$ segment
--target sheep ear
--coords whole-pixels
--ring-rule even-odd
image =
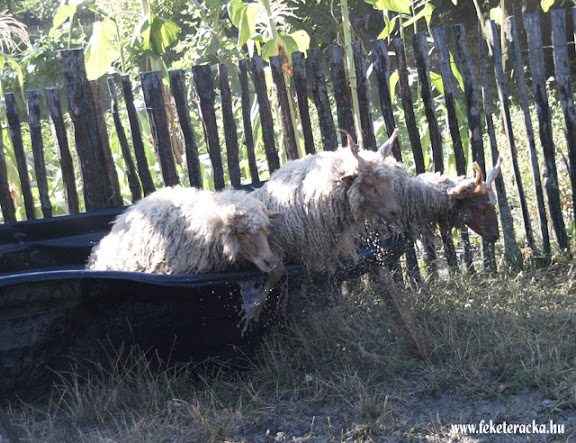
[[[276,219],[283,218],[284,216],[284,214],[279,212],[273,212],[268,214],[269,219]]]
[[[382,146],[378,151],[384,158],[390,153],[395,142],[398,136],[398,132],[399,132],[398,128],[395,128],[393,133],[390,137]]]
[[[349,175],[345,175],[340,178],[340,181],[345,184],[350,184],[354,181],[355,175],[351,174],[347,174]]]

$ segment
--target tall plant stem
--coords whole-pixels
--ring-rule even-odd
[[[359,143],[362,136],[359,114],[359,109],[358,92],[353,53],[352,46],[349,17],[348,12],[348,5],[347,0],[341,0],[342,23],[344,35],[346,56],[347,60],[351,90],[353,110],[354,121],[357,137]]]

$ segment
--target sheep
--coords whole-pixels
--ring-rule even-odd
[[[396,163],[398,179],[394,181],[394,194],[401,208],[401,215],[394,224],[402,231],[411,232],[415,237],[423,236],[429,239],[433,236],[437,225],[442,235],[448,235],[453,228],[461,228],[467,226],[480,235],[486,242],[493,243],[499,239],[498,221],[495,208],[496,196],[492,186],[494,180],[500,172],[502,161],[501,156],[485,181],[480,167],[475,163],[476,176],[475,180],[462,177],[451,177],[437,173],[425,173],[415,176],[408,173],[403,165]]]
[[[264,205],[244,191],[226,190],[219,192],[176,186],[161,189],[142,199],[116,218],[109,234],[94,247],[88,260],[87,268],[93,270],[111,270],[156,273],[161,274],[187,274],[220,271],[239,260],[248,260],[265,272],[270,272],[277,268],[279,261],[271,252],[267,238],[270,220],[282,216],[277,213],[269,213]]]
[[[389,166],[385,160],[398,134],[397,128],[391,137],[377,152],[367,151],[359,152],[355,143],[350,143],[350,149],[341,148],[333,152],[327,151],[288,162],[275,172],[263,186],[252,193],[253,197],[263,202],[270,210],[283,212],[285,217],[271,221],[270,246],[282,259],[302,264],[308,273],[323,272],[333,273],[339,263],[350,260],[357,261],[356,238],[366,219],[376,215],[390,223],[399,216],[400,208],[395,200],[393,192],[395,168]]]

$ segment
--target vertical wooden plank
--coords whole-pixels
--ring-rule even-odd
[[[330,104],[324,71],[322,65],[322,60],[320,48],[315,47],[309,49],[307,53],[307,72],[313,94],[314,102],[317,109],[322,140],[323,150],[332,151],[336,150],[338,146],[337,137],[332,114],[330,108]]]
[[[7,175],[7,168],[4,150],[3,147],[3,138],[0,132],[0,205],[4,223],[11,223],[17,221],[16,216],[14,200],[13,200]]]
[[[400,92],[405,121],[410,141],[417,175],[425,172],[425,163],[417,124],[414,112],[414,108],[409,83],[404,43],[402,39],[398,38],[393,41],[396,57],[397,67],[399,75],[399,82]]]
[[[350,100],[350,89],[342,46],[336,45],[330,45],[328,49],[330,70],[337,110],[338,127],[345,130],[351,134],[353,139],[357,140],[352,107]],[[342,146],[347,146],[348,142],[347,136],[343,133],[340,133]]]
[[[566,127],[566,131],[565,135],[568,149],[568,155],[570,164],[569,175],[571,180],[572,192],[573,218],[575,218],[576,208],[576,112],[571,84],[570,65],[566,35],[566,20],[564,10],[559,9],[551,11],[552,29],[552,40],[554,48],[554,58],[556,77],[558,88],[558,92],[563,112]],[[573,14],[576,14],[576,9],[573,8]],[[572,16],[576,19],[576,15]]]
[[[59,89],[55,87],[46,87],[44,91],[51,123],[52,131],[57,151],[63,179],[63,190],[68,214],[75,214],[79,213],[79,202],[76,185],[73,161],[69,147],[66,129],[62,112]]]
[[[525,79],[515,17],[507,17],[506,25],[507,29],[506,35],[509,47],[509,55],[512,60],[521,106],[523,113],[528,144],[532,167],[532,170],[537,202],[538,211],[543,242],[543,251],[546,255],[550,255],[550,242],[545,204],[541,180],[539,163],[536,149],[534,132],[529,108],[530,104]]]
[[[121,80],[126,108],[128,114],[137,167],[139,176],[142,184],[143,192],[145,196],[155,191],[154,183],[149,168],[141,133],[138,116],[134,103],[133,89],[129,75],[126,74],[121,76]]]
[[[244,141],[246,148],[248,158],[248,162],[252,183],[256,183],[260,182],[258,168],[256,161],[255,155],[250,110],[251,112],[250,95],[248,80],[248,73],[247,60],[239,60],[239,73],[241,89],[241,98],[244,133]]]
[[[174,98],[180,126],[184,138],[187,169],[191,187],[202,188],[202,178],[198,150],[192,125],[189,113],[189,108],[187,102],[186,88],[183,70],[173,70],[169,72],[169,76],[172,94]]]
[[[228,167],[231,185],[237,187],[241,186],[241,178],[239,162],[237,130],[232,107],[232,100],[228,78],[228,68],[226,64],[219,64],[218,66],[220,91],[221,95],[224,130],[227,149],[227,157]]]
[[[166,112],[163,87],[162,76],[160,71],[140,73],[144,99],[147,109],[154,147],[160,166],[164,182],[166,186],[173,186],[179,184],[179,180],[172,151],[172,147],[168,121]]]
[[[391,136],[396,126],[391,99],[389,75],[390,63],[387,48],[384,40],[374,40],[372,43],[372,53],[374,70],[377,78],[380,105],[388,136]],[[392,153],[397,161],[402,162],[401,145],[397,137],[392,148]]]
[[[280,163],[278,153],[275,144],[274,125],[272,115],[270,102],[268,96],[264,70],[264,63],[261,56],[255,56],[252,60],[252,68],[253,82],[255,86],[259,109],[262,128],[262,135],[270,174],[280,167]]]
[[[364,149],[368,149],[373,151],[377,150],[376,139],[375,139],[371,109],[371,105],[368,85],[366,59],[366,55],[360,40],[352,43],[354,61],[358,92],[358,96],[363,144]]]
[[[80,165],[85,205],[87,211],[108,207],[106,176],[99,163],[95,153],[98,148],[99,140],[89,84],[86,76],[83,49],[61,50],[58,54],[66,84],[69,105],[68,107],[74,130],[74,137]]]
[[[290,110],[289,100],[282,67],[282,62],[279,56],[272,56],[270,59],[270,65],[273,82],[275,85],[276,95],[278,102],[283,135],[287,157],[290,159],[296,159],[299,157],[296,142],[296,138]]]
[[[106,79],[111,98],[111,109],[114,123],[125,165],[125,170],[130,191],[132,202],[135,202],[141,198],[142,194],[135,167],[130,151],[130,149],[124,128],[120,118],[119,111],[118,98],[116,89],[113,78]]]
[[[430,139],[433,155],[434,171],[442,173],[444,172],[442,141],[435,112],[435,107],[433,99],[430,77],[430,69],[429,50],[426,33],[422,32],[414,35],[413,40],[414,53],[417,66],[421,98],[424,104],[426,117],[429,125]]]
[[[15,158],[21,185],[21,189],[24,201],[26,217],[30,220],[36,218],[33,198],[31,190],[31,186],[28,173],[22,137],[20,121],[16,99],[14,93],[6,93],[5,98],[6,110]]]
[[[508,203],[507,195],[502,173],[496,177],[494,182],[497,193],[499,212],[504,240],[505,256],[508,262],[517,267],[522,267],[522,256],[516,240],[516,236],[513,219],[510,207]],[[491,98],[488,85],[487,62],[485,44],[482,27],[478,22],[478,40],[479,44],[478,51],[480,61],[480,65],[482,84],[482,96],[484,107],[484,114],[486,125],[486,130],[489,137],[489,141],[493,165],[495,165],[500,155],[495,133],[495,129],[492,117],[492,111]]]
[[[109,142],[106,124],[103,113],[100,97],[100,89],[98,81],[94,80],[89,82],[98,138],[98,144],[94,152],[99,165],[101,165],[101,169],[105,174],[104,180],[106,184],[105,195],[107,199],[107,206],[112,207],[123,206],[123,200],[120,189],[119,181],[112,155]]]
[[[38,189],[42,213],[45,218],[52,217],[52,206],[50,201],[44,154],[44,149],[40,116],[40,90],[27,90],[25,93],[28,109],[30,135],[34,161],[34,165],[36,176],[36,181]]]
[[[530,216],[524,191],[523,183],[519,167],[515,142],[509,106],[509,100],[506,87],[502,64],[502,56],[500,46],[500,40],[494,21],[488,21],[486,26],[488,34],[489,42],[493,49],[494,71],[495,73],[501,113],[504,123],[504,128],[506,133],[512,161],[522,212],[527,241],[532,250],[536,250],[535,242],[531,224]]]
[[[296,52],[292,54],[292,65],[294,82],[298,104],[300,119],[304,141],[305,152],[308,154],[315,154],[315,150],[313,136],[312,128],[309,111],[309,107],[307,89],[306,62],[304,54],[301,52]]]
[[[218,129],[215,111],[215,91],[212,73],[210,65],[193,66],[194,79],[199,100],[200,117],[204,126],[206,140],[213,171],[213,179],[215,189],[222,189],[225,187],[224,174],[221,155],[221,148],[218,133]]]
[[[547,194],[549,211],[558,244],[561,249],[568,249],[569,245],[562,214],[562,205],[559,192],[555,155],[555,149],[552,134],[552,129],[550,112],[546,90],[546,81],[543,46],[539,14],[524,14],[524,26],[527,31],[527,37],[529,48],[530,69],[532,76],[532,84],[539,124],[539,133],[543,151],[545,168],[543,172],[544,184]]]
[[[444,89],[444,95],[447,114],[448,125],[452,140],[457,172],[460,175],[466,175],[466,159],[464,153],[456,110],[455,90],[451,65],[450,54],[447,44],[447,39],[445,29],[436,27],[432,29],[433,36],[439,56],[440,60],[441,75]],[[473,272],[473,261],[469,236],[467,228],[463,227],[460,232],[461,239],[464,247],[464,256],[468,271]]]

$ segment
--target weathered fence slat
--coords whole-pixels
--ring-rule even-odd
[[[52,217],[52,206],[50,202],[43,143],[40,112],[40,90],[37,89],[33,90],[27,90],[25,93],[28,110],[30,136],[34,162],[34,167],[36,175],[36,182],[38,189],[42,213],[45,218]]]
[[[328,151],[333,151],[337,149],[338,145],[336,132],[332,113],[331,113],[325,75],[323,69],[320,48],[316,47],[309,49],[307,53],[307,72],[313,94],[314,102],[317,109],[322,140],[323,150]]]
[[[69,104],[68,108],[74,131],[74,138],[79,160],[82,180],[85,206],[87,211],[106,208],[108,204],[106,178],[96,156],[99,140],[93,107],[91,93],[85,70],[84,54],[82,48],[72,50],[62,50],[58,54],[66,84]]]
[[[455,91],[449,50],[447,44],[446,31],[442,28],[433,28],[432,31],[435,44],[439,55],[442,81],[443,82],[445,103],[449,130],[452,139],[455,158],[456,167],[458,175],[466,175],[466,163],[456,110],[456,106]],[[468,271],[472,272],[474,271],[472,254],[468,230],[464,226],[459,233],[464,247],[464,257]]]
[[[373,126],[373,120],[371,110],[371,104],[368,83],[367,75],[366,54],[362,46],[362,42],[359,40],[352,44],[358,95],[360,121],[363,141],[363,148],[368,150],[377,151],[377,146]]]
[[[173,186],[179,184],[179,180],[172,151],[172,146],[164,96],[164,86],[162,80],[162,74],[158,71],[153,71],[140,74],[144,99],[146,105],[154,147],[160,167],[164,182],[166,186]]]
[[[568,150],[568,155],[570,164],[569,169],[569,174],[571,182],[573,211],[576,211],[576,112],[574,102],[569,65],[568,49],[566,35],[566,29],[565,14],[564,10],[554,10],[551,12],[552,28],[552,40],[554,48],[554,59],[558,92],[564,116],[566,128],[566,139]],[[576,9],[572,9],[573,13],[576,13]],[[573,216],[576,221],[576,217],[573,212]]]
[[[262,130],[262,136],[270,174],[280,167],[280,163],[278,153],[275,144],[274,126],[273,121],[270,102],[267,93],[267,88],[265,79],[264,66],[263,60],[261,56],[255,56],[252,60],[252,66],[253,82],[255,87],[259,108]]]
[[[0,132],[0,205],[4,223],[11,223],[17,221],[14,201],[11,194],[7,174],[7,168],[4,150],[3,147],[3,138]]]
[[[306,63],[304,52],[296,52],[292,54],[292,64],[294,83],[298,103],[298,107],[304,142],[304,147],[306,154],[315,154],[315,150],[312,127],[310,118],[307,88]]]
[[[232,107],[232,99],[228,77],[228,66],[223,63],[218,65],[219,81],[219,86],[221,97],[223,122],[227,156],[227,163],[231,185],[237,187],[241,186],[241,176],[239,162],[239,151],[237,135],[237,129],[234,117],[234,113]]]
[[[502,64],[502,56],[499,36],[497,32],[495,23],[492,21],[487,21],[487,29],[488,35],[493,51],[494,68],[496,79],[501,112],[504,122],[504,126],[510,151],[522,212],[524,224],[528,245],[535,251],[536,247],[532,229],[530,217],[526,201],[522,179],[519,167],[509,106],[509,99],[507,93]]]
[[[389,78],[390,74],[390,63],[386,44],[384,40],[374,40],[372,43],[372,53],[374,68],[378,84],[379,101],[388,136],[391,136],[396,126],[391,99]],[[402,162],[401,145],[397,137],[392,148],[392,153],[396,160]]]
[[[34,204],[34,200],[32,194],[27,167],[22,137],[20,121],[16,99],[14,93],[6,93],[5,96],[6,111],[17,167],[21,185],[21,189],[24,201],[26,215],[27,219],[36,219]]]
[[[523,113],[528,144],[532,167],[533,178],[537,202],[538,211],[543,242],[543,251],[546,255],[550,255],[550,242],[545,204],[541,180],[539,162],[535,142],[535,138],[529,106],[528,92],[525,80],[515,17],[508,17],[506,22],[507,32],[506,36],[509,46],[509,55],[512,60],[521,106]]]
[[[486,175],[485,153],[482,138],[482,127],[480,115],[480,106],[478,92],[478,84],[475,71],[465,42],[466,36],[466,31],[463,25],[458,24],[453,26],[453,31],[456,49],[456,59],[462,76],[467,114],[469,138],[473,161],[478,163],[485,177]],[[490,268],[496,271],[496,263],[493,246],[482,239],[484,263],[486,269]]]
[[[418,127],[415,116],[414,109],[409,82],[404,43],[402,39],[398,38],[393,41],[399,78],[400,93],[404,115],[405,123],[407,128],[417,174],[425,173],[425,165]]]
[[[111,98],[111,110],[116,131],[122,154],[124,159],[126,175],[131,195],[132,202],[135,202],[141,198],[142,194],[135,167],[130,151],[130,149],[124,128],[120,119],[117,93],[113,78],[106,79]]]
[[[338,127],[350,133],[353,139],[357,140],[354,122],[354,118],[350,101],[350,92],[344,59],[343,50],[341,46],[337,45],[329,45],[328,50],[330,71],[336,104],[337,112]],[[342,146],[348,146],[348,140],[344,133],[340,133],[340,137]]]
[[[291,100],[287,93],[286,85],[283,72],[282,63],[280,56],[272,56],[269,61],[274,85],[276,90],[276,96],[279,107],[282,132],[286,153],[288,159],[295,159],[299,158],[294,127],[292,120],[292,115],[289,100]]]
[[[499,212],[504,240],[505,256],[508,262],[518,267],[522,266],[522,258],[520,250],[517,243],[512,214],[508,202],[506,190],[502,174],[499,174],[495,179],[495,186],[497,193]],[[484,106],[484,114],[491,152],[493,164],[495,165],[500,155],[498,147],[492,115],[492,111],[491,98],[488,87],[487,61],[486,56],[485,42],[481,25],[479,22],[478,27],[478,40],[479,44],[478,51],[480,61],[480,65],[482,86],[482,99]]]
[[[202,188],[202,178],[198,150],[192,125],[189,113],[189,108],[187,102],[187,98],[184,74],[184,70],[171,70],[169,73],[171,91],[174,98],[181,130],[184,138],[186,161],[188,175],[191,187]]]
[[[74,166],[71,153],[69,147],[68,139],[61,106],[60,95],[59,89],[55,87],[46,87],[44,93],[49,113],[53,135],[57,151],[63,179],[63,190],[68,214],[75,214],[79,213],[79,202],[75,179]]]
[[[422,32],[414,35],[413,40],[414,53],[417,66],[421,98],[425,107],[425,112],[428,123],[433,156],[434,168],[434,172],[444,173],[442,141],[435,110],[430,79],[430,69],[429,50],[426,33]]]
[[[112,207],[123,206],[123,199],[121,194],[118,176],[113,159],[109,142],[106,124],[103,113],[100,97],[100,88],[97,79],[89,82],[92,99],[93,108],[96,125],[98,140],[97,149],[95,149],[95,155],[101,168],[105,173],[105,178],[106,188],[105,193],[107,200],[107,206]]]
[[[154,183],[150,172],[141,133],[138,116],[134,103],[134,99],[132,85],[129,75],[126,74],[121,76],[121,80],[126,108],[129,120],[135,157],[139,175],[142,186],[143,192],[145,196],[155,191]]]
[[[568,249],[569,245],[562,214],[562,205],[559,193],[557,173],[555,158],[555,149],[552,134],[552,128],[550,112],[546,90],[546,80],[542,39],[539,14],[524,14],[524,24],[527,34],[529,49],[530,68],[532,76],[532,84],[539,124],[539,133],[543,151],[545,167],[543,173],[548,200],[548,207],[558,244],[561,249]]]
[[[251,113],[250,94],[248,80],[248,71],[247,60],[240,60],[238,66],[241,89],[241,101],[244,132],[244,143],[246,148],[251,179],[252,183],[257,183],[260,181],[257,163],[256,162],[253,137],[251,119]]]

